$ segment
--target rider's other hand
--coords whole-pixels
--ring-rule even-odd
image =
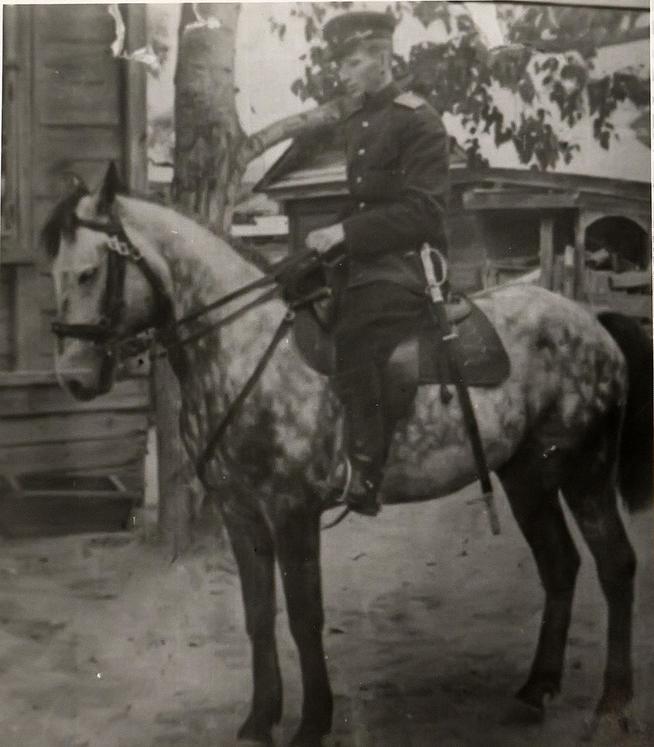
[[[323,253],[327,252],[334,246],[344,241],[345,237],[342,224],[338,223],[333,225],[311,231],[306,238],[305,243],[308,248]]]

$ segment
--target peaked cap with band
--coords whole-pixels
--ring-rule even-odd
[[[331,59],[337,60],[353,52],[361,42],[380,39],[391,40],[396,23],[395,18],[386,13],[362,11],[342,14],[331,19],[326,23],[323,29],[323,35],[328,45]]]

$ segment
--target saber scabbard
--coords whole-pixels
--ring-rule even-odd
[[[421,259],[427,282],[427,290],[430,300],[430,311],[435,324],[442,338],[456,389],[466,428],[468,433],[485,506],[489,520],[492,533],[496,535],[500,534],[500,525],[486,458],[477,421],[463,370],[457,332],[452,327],[448,319],[442,287],[447,275],[447,266],[445,258],[440,252],[427,244],[424,244],[420,252]],[[438,258],[440,269],[439,278],[437,276],[433,260],[434,255]]]

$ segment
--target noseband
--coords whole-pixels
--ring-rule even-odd
[[[93,324],[70,324],[56,319],[50,327],[58,338],[73,338],[88,341],[105,348],[105,352],[110,354],[111,348],[124,339],[144,330],[136,330],[128,336],[121,336],[116,332],[124,310],[125,302],[125,279],[127,263],[131,262],[138,267],[150,284],[154,294],[155,308],[155,319],[161,319],[170,308],[170,304],[160,279],[152,270],[139,251],[130,240],[120,222],[106,223],[88,220],[73,216],[74,227],[84,227],[105,234],[108,238],[105,247],[108,251],[107,272],[106,283],[102,301],[102,306],[99,321]]]
[[[83,219],[74,216],[75,226],[88,228],[107,235],[108,264],[106,285],[103,297],[100,319],[96,324],[71,324],[56,320],[52,324],[52,331],[60,338],[68,337],[89,341],[103,348],[106,363],[113,357],[116,348],[124,346],[131,354],[145,350],[150,344],[141,345],[136,335],[150,327],[157,327],[164,324],[172,331],[257,290],[272,286],[249,302],[215,322],[205,325],[198,332],[172,340],[165,330],[158,339],[167,352],[197,339],[216,329],[232,322],[243,314],[277,296],[281,287],[288,309],[259,361],[237,395],[228,406],[222,418],[208,438],[207,443],[196,463],[196,469],[201,479],[206,481],[206,468],[223,436],[238,414],[244,402],[258,381],[279,344],[291,328],[296,310],[307,308],[330,293],[323,284],[325,258],[312,251],[287,258],[276,264],[268,274],[233,291],[175,321],[172,318],[172,307],[161,280],[152,270],[127,235],[120,222],[105,223]],[[127,262],[133,262],[149,281],[155,297],[155,314],[149,325],[126,336],[115,333],[123,314],[125,289],[124,285]],[[337,262],[340,256],[334,250],[328,260]],[[339,522],[349,512],[347,508],[333,525]],[[307,283],[302,280],[308,277],[314,279]]]

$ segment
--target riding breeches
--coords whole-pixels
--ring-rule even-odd
[[[428,312],[427,298],[396,284],[379,282],[343,290],[340,296],[336,314],[336,324],[334,332],[336,355],[336,370],[337,374],[365,367],[372,363],[381,368],[397,345],[411,332]]]
[[[335,390],[345,409],[347,450],[355,466],[363,469],[371,485],[378,482],[386,455],[389,440],[394,424],[389,422],[384,406],[382,377],[384,364],[396,346],[416,327],[427,311],[427,299],[393,283],[375,283],[346,290],[339,300],[335,333],[336,363]]]

